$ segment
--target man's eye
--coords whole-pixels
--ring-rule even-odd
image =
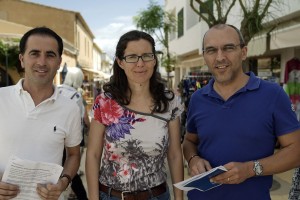
[[[209,48],[205,50],[207,52],[205,53],[212,54],[217,52],[217,49],[215,48]]]
[[[234,45],[228,45],[223,47],[223,51],[232,51],[236,48],[235,47]]]
[[[47,54],[47,57],[51,57],[51,58],[56,56],[53,54]]]
[[[36,52],[31,52],[30,55],[33,56],[37,56],[39,54]]]

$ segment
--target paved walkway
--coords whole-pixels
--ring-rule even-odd
[[[287,200],[292,178],[293,172],[295,170],[291,170],[280,174],[274,175],[273,188],[272,186],[271,193],[271,199],[274,200]],[[83,156],[81,161],[80,170],[83,170],[84,172],[85,160],[85,154],[86,152],[84,150]],[[171,181],[170,174],[168,174],[168,183],[171,191],[172,193]],[[83,176],[81,176],[84,185],[86,188],[86,178],[84,174]],[[187,170],[185,167],[185,178],[188,178]],[[68,193],[68,192],[69,191],[65,192],[65,197],[67,197]],[[186,194],[185,196],[185,200],[187,200]]]

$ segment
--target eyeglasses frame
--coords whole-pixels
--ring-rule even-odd
[[[222,49],[226,46],[228,45],[232,45],[230,44],[225,44],[224,46],[216,48],[216,47],[213,48],[217,49],[217,53],[219,50],[220,49],[222,53],[226,52]],[[246,44],[240,43],[235,45],[233,44],[231,44],[235,47],[234,51],[235,49],[236,51],[236,47],[240,46],[241,49],[246,46],[244,45]],[[207,55],[207,53],[206,50],[207,52],[207,48],[203,48],[202,51],[204,55],[205,52]],[[214,55],[212,54],[208,54],[209,55]]]
[[[127,63],[137,63],[139,60],[140,59],[144,62],[149,62],[155,60],[155,54],[153,53],[145,53],[140,56],[136,55],[131,55],[123,56],[122,59]],[[138,58],[136,62],[129,62],[125,59],[129,56],[137,56],[137,58]],[[150,54],[154,57],[152,58],[154,59],[145,61],[143,58],[143,56],[147,55],[151,55]]]

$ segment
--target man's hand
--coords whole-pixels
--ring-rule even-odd
[[[17,185],[7,184],[9,183],[0,182],[0,200],[6,200],[11,199],[17,196],[19,192],[19,187]]]
[[[223,166],[228,170],[228,171],[221,174],[212,178],[211,181],[216,183],[227,184],[237,184],[241,183],[247,179],[255,175],[253,169],[252,171],[253,166],[253,162],[247,162],[243,163],[239,162],[231,162]]]
[[[198,156],[195,157],[193,157],[189,164],[189,168],[191,176],[194,176],[201,173],[205,172],[213,168],[211,167],[210,163],[207,160],[203,159]]]
[[[38,184],[37,188],[37,192],[40,197],[44,200],[57,200],[65,189],[68,187],[68,183],[66,183],[60,179],[57,184]]]

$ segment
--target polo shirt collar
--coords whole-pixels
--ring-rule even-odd
[[[23,91],[24,92],[26,91],[23,89],[23,85],[24,79],[23,77],[22,80],[21,78],[15,86],[15,90],[17,93],[17,94],[21,95]],[[58,98],[59,92],[57,86],[53,85],[54,91],[54,92],[50,98],[48,98],[48,100],[52,100],[54,101]]]
[[[250,77],[247,83],[244,88],[241,89],[241,91],[251,90],[255,90],[258,89],[261,82],[261,79],[255,76],[256,75],[252,72],[247,72],[246,74]],[[208,87],[203,87],[202,90],[203,94],[212,94],[214,90],[213,89],[213,85],[215,81],[213,77],[209,82],[207,86]]]

